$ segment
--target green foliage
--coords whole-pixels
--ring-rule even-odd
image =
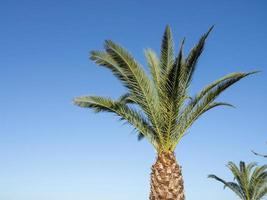
[[[112,112],[128,122],[139,132],[138,139],[147,138],[159,152],[164,151],[174,151],[176,146],[192,124],[204,113],[213,108],[220,106],[233,106],[223,102],[215,102],[215,99],[226,89],[243,78],[256,72],[244,73],[235,73],[227,75],[207,86],[194,97],[190,97],[188,90],[199,58],[203,51],[205,42],[213,27],[210,28],[200,39],[196,46],[185,57],[183,50],[185,39],[182,40],[177,56],[175,58],[171,28],[167,26],[162,39],[160,58],[154,51],[150,49],[145,50],[146,60],[151,73],[151,78],[147,75],[140,64],[132,57],[128,51],[119,45],[109,40],[104,43],[104,51],[91,51],[90,57],[95,63],[108,69],[118,78],[127,89],[127,93],[123,95],[117,100],[112,100],[108,98],[87,96],[74,99],[75,104],[79,106],[91,108],[98,112],[101,111]]]
[[[261,154],[256,152],[252,150],[252,153],[255,155],[262,157],[267,158],[267,154]]]
[[[125,99],[129,97],[126,93],[126,95],[124,95],[117,101],[112,100],[109,98],[100,97],[96,96],[84,97],[79,97],[75,99],[75,104],[81,107],[90,108],[94,110],[96,112],[110,112],[115,114],[119,116],[121,120],[125,120],[136,128],[139,133],[140,134],[148,138],[150,142],[154,145],[155,148],[157,148],[157,139],[153,129],[149,124],[149,123],[142,113],[139,112],[134,109],[129,107],[125,102],[127,100]]]
[[[252,151],[253,153],[254,154],[258,156],[260,156],[266,158],[267,158],[267,155],[256,153],[258,152]]]
[[[247,165],[243,162],[241,161],[238,168],[233,162],[229,162],[227,166],[233,174],[235,182],[228,182],[212,174],[207,177],[212,178],[224,184],[224,188],[228,188],[232,190],[240,199],[245,200],[260,200],[264,198],[267,194],[267,165],[259,166],[256,165],[256,163],[250,163]]]

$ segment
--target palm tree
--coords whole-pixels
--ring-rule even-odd
[[[164,33],[162,41],[160,57],[158,57],[154,51],[150,49],[145,49],[145,55],[151,74],[150,78],[141,66],[130,54],[126,49],[110,40],[106,40],[104,44],[104,51],[94,51],[90,52],[90,59],[99,65],[109,69],[122,83],[128,91],[116,100],[107,97],[93,96],[86,96],[75,98],[74,103],[81,107],[90,108],[97,112],[109,112],[114,113],[134,127],[137,132],[138,139],[146,138],[153,146],[157,153],[157,158],[156,162],[152,167],[150,200],[177,199],[181,200],[185,199],[183,181],[181,167],[177,164],[174,152],[177,145],[186,133],[189,127],[204,113],[213,108],[220,106],[233,106],[224,102],[215,102],[215,99],[226,89],[241,79],[256,72],[242,73],[243,72],[232,73],[223,77],[208,85],[196,95],[192,97],[188,94],[189,87],[197,64],[198,59],[203,51],[205,42],[213,27],[210,28],[200,39],[196,46],[185,56],[183,52],[184,40],[181,43],[177,56],[174,55],[173,43],[171,29],[167,26]]]
[[[212,178],[224,184],[224,188],[228,188],[232,190],[240,199],[245,200],[260,200],[264,198],[267,194],[267,165],[259,166],[256,165],[256,163],[250,163],[247,165],[243,162],[241,161],[238,168],[233,162],[229,162],[227,166],[231,171],[234,176],[234,180],[236,180],[236,182],[228,182],[220,178],[215,175],[210,175],[207,177]]]

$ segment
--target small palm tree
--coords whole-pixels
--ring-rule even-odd
[[[209,175],[208,177],[216,180],[224,184],[224,188],[228,188],[232,190],[240,199],[245,200],[260,200],[264,198],[267,194],[267,165],[259,166],[256,165],[256,163],[250,163],[247,165],[243,162],[241,161],[238,168],[233,162],[229,162],[227,166],[231,171],[234,176],[234,180],[236,180],[236,182],[228,182],[220,178],[215,175]]]
[[[110,40],[105,41],[104,47],[105,51],[92,51],[89,58],[99,65],[109,69],[122,83],[128,91],[116,100],[109,98],[97,96],[86,96],[75,98],[74,103],[81,107],[90,108],[97,112],[109,112],[114,113],[130,124],[137,130],[139,139],[146,138],[154,147],[157,153],[157,162],[152,166],[150,200],[164,200],[168,199],[177,200],[185,200],[183,181],[181,168],[177,163],[174,153],[176,146],[181,140],[186,133],[189,127],[203,114],[209,110],[219,106],[231,106],[230,104],[222,102],[215,102],[215,99],[226,89],[243,78],[256,72],[244,73],[240,72],[227,75],[208,85],[196,95],[192,97],[188,94],[189,87],[196,68],[197,62],[204,48],[205,42],[213,27],[201,37],[197,45],[185,57],[183,52],[184,40],[182,42],[177,56],[174,56],[174,52],[171,29],[167,26],[163,37],[160,56],[159,58],[153,50],[147,48],[145,51],[146,60],[151,73],[151,78],[147,75],[141,66],[130,54],[127,50]]]

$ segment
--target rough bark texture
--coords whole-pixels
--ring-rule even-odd
[[[160,154],[159,153],[156,163],[152,166],[151,181],[151,188],[149,200],[185,200],[184,190],[183,177],[182,179],[181,167],[177,164],[175,156],[173,152],[165,152]]]

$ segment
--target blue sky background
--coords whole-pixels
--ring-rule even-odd
[[[262,73],[243,80],[223,94],[220,99],[234,104],[238,109],[224,108],[211,111],[195,123],[188,134],[177,148],[176,154],[179,162],[183,167],[187,200],[203,199],[210,200],[233,200],[238,198],[228,190],[223,190],[222,185],[206,178],[210,172],[231,180],[231,175],[225,166],[228,161],[256,161],[261,164],[266,163],[264,159],[252,155],[251,148],[261,152],[267,152],[266,144],[267,136],[266,106],[267,98],[266,78],[267,54],[267,2],[263,0],[251,1],[247,0],[223,1],[206,0],[146,1],[110,1],[106,0],[90,1],[48,1],[34,0],[16,1],[11,0],[0,2],[0,118],[0,200],[125,200],[148,199],[149,189],[150,168],[155,160],[155,152],[146,141],[138,142],[131,128],[120,123],[113,115],[107,114],[96,115],[88,110],[76,107],[71,103],[74,97],[82,95],[103,95],[116,97],[123,93],[124,89],[108,70],[98,67],[88,60],[88,51],[102,48],[104,39],[111,39],[127,47],[141,63],[145,64],[143,53],[144,48],[150,47],[159,52],[160,42],[165,25],[170,23],[177,46],[182,37],[187,36],[186,47],[187,52],[210,25],[215,24],[215,29],[208,40],[205,51],[200,61],[193,81],[192,94],[205,85],[225,74],[236,71],[262,70]]]

